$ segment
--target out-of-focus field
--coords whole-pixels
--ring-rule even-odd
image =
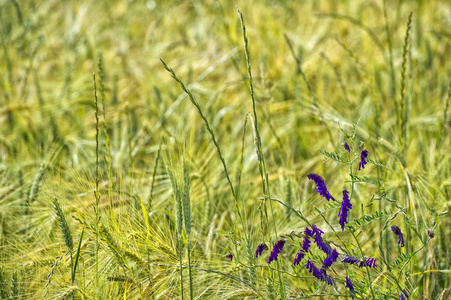
[[[169,168],[182,183],[184,158],[189,169],[192,230],[190,234],[191,262],[186,253],[187,234],[183,233],[183,265],[191,264],[194,299],[289,299],[351,299],[343,284],[345,269],[338,267],[334,288],[314,279],[306,270],[291,268],[298,246],[289,240],[275,268],[289,272],[269,278],[265,258],[252,260],[256,247],[261,241],[272,242],[279,236],[301,231],[307,225],[282,205],[272,201],[273,217],[263,218],[270,205],[264,198],[251,117],[255,119],[251,97],[240,21],[234,1],[110,1],[0,0],[0,299],[130,299],[175,299],[181,296],[176,214]],[[350,220],[390,210],[390,214],[363,225],[357,236],[364,253],[378,259],[378,269],[355,269],[355,285],[362,287],[370,275],[376,299],[399,299],[398,284],[409,291],[412,299],[450,299],[451,220],[448,213],[451,205],[451,115],[450,102],[451,62],[451,5],[449,1],[236,1],[245,19],[259,130],[271,197],[283,200],[326,231],[326,238],[341,237],[345,243],[356,246],[337,223],[338,207],[327,208],[306,175],[311,172],[319,173],[326,181],[330,192],[338,197],[349,182],[349,168],[323,156],[318,150],[343,153],[344,131],[351,132],[356,123],[356,149],[363,140],[372,160],[385,164],[387,168],[369,164],[360,175],[378,179],[382,186],[357,183]],[[238,211],[216,148],[195,106],[159,61],[161,57],[190,90],[214,132],[238,200]],[[405,232],[406,247],[401,249],[386,222],[390,221]],[[93,72],[97,89],[99,127],[97,144]],[[183,270],[184,297],[190,298],[188,269]],[[425,245],[427,228],[434,230],[435,238]],[[411,28],[405,45],[409,15],[412,11]],[[232,262],[222,257],[230,251],[235,257]],[[54,209],[55,198],[62,210]],[[278,291],[282,279],[285,292]],[[96,206],[96,177],[99,200]],[[387,264],[398,267],[389,271]]]

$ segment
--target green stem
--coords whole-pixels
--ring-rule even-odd
[[[95,104],[96,132],[96,166],[95,199],[95,213],[96,217],[95,222],[96,240],[95,243],[95,298],[99,299],[99,271],[98,267],[99,257],[99,197],[100,199],[99,190],[99,115],[98,106],[97,89],[96,82],[95,73],[93,73],[94,88]]]
[[[180,270],[180,274],[181,292],[181,298],[182,300],[184,299],[183,278],[182,255],[181,237],[181,235],[179,235],[178,238],[179,254]]]
[[[190,299],[193,300],[193,288],[192,281],[191,268],[190,251],[190,240],[188,236],[187,240],[188,262],[189,277],[190,289]]]

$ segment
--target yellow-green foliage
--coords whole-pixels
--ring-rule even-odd
[[[274,231],[285,235],[303,230],[307,224],[285,206],[264,196],[284,200],[321,228],[341,246],[337,236],[350,245],[355,242],[341,232],[337,217],[339,206],[326,205],[306,176],[311,171],[322,175],[332,195],[339,199],[350,173],[337,158],[348,159],[341,144],[356,123],[354,150],[363,140],[372,160],[357,176],[350,219],[364,253],[378,259],[379,269],[355,271],[355,278],[374,280],[372,290],[377,296],[403,287],[420,299],[446,298],[450,288],[450,218],[445,212],[451,207],[450,30],[451,9],[448,1],[354,1],[152,1],[0,1],[0,298],[47,299],[180,299],[180,266],[183,274],[185,299],[190,296],[189,285],[198,299],[248,299],[294,296],[348,294],[343,284],[345,268],[337,267],[336,290],[316,281],[305,269],[294,274],[291,265],[299,245],[289,239],[279,258],[279,266],[265,263],[272,247],[256,260],[253,256],[259,242],[276,242]],[[406,234],[406,247],[400,251],[390,230],[383,230],[393,223],[399,225]],[[96,127],[93,72],[97,80],[99,140],[99,160],[96,164]],[[240,21],[235,4],[243,14],[249,53],[245,53]],[[435,231],[435,238],[409,260],[427,238],[428,227]],[[99,170],[99,217],[96,221],[96,165]],[[253,129],[256,119],[248,84],[251,72],[258,128]],[[75,274],[71,274],[72,254],[77,260]],[[229,252],[234,254],[233,262],[222,257]],[[174,71],[170,75],[158,58]],[[186,223],[182,232],[182,208]],[[263,195],[262,180],[268,181]],[[272,202],[274,223],[268,203]]]

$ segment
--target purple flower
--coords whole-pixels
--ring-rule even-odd
[[[313,237],[314,233],[314,230],[310,230],[307,226],[304,231],[304,234],[308,236]],[[312,225],[313,228],[316,228],[315,225]]]
[[[345,285],[350,291],[354,291],[354,288],[351,281],[347,275],[346,277],[346,285]]]
[[[313,231],[310,231],[307,226],[304,232],[306,233],[306,234],[303,240],[302,248],[298,251],[296,258],[295,258],[293,263],[295,266],[299,264],[303,257],[308,253],[310,246],[311,242],[309,236],[313,235]]]
[[[322,177],[314,173],[309,173],[307,176],[309,179],[314,181],[317,187],[316,191],[322,196],[326,198],[327,200],[328,202],[331,198],[334,202],[335,200],[330,194],[328,191],[324,181]]]
[[[435,237],[435,233],[430,229],[427,230],[428,235],[430,238],[431,239]]]
[[[335,285],[335,282],[333,278],[327,275],[325,269],[322,268],[321,270],[323,270],[324,280],[327,284],[331,285]]]
[[[310,273],[314,276],[320,280],[324,280],[324,278],[323,271],[318,270],[318,269],[309,259],[307,263],[305,266]]]
[[[352,209],[352,205],[350,202],[350,200],[348,194],[349,192],[345,190],[343,190],[343,200],[338,215],[340,217],[339,222],[343,232],[345,224],[349,222],[347,220],[348,218],[348,211]]]
[[[360,261],[359,264],[359,268],[361,268],[365,266],[366,265],[371,268],[375,268],[377,267],[376,262],[376,258],[365,258],[365,260],[364,261]]]
[[[293,263],[294,266],[297,266],[301,261],[304,257],[306,253],[301,249],[300,249],[297,254],[297,255],[294,260]]]
[[[261,243],[257,246],[256,254],[256,258],[257,258],[263,254],[261,253],[265,250],[268,250],[268,246],[264,243],[263,242]]]
[[[376,262],[376,258],[366,258],[362,261],[361,261],[354,257],[350,256],[343,256],[341,260],[344,263],[353,264],[357,264],[360,269],[366,265],[369,267],[373,268],[377,267]]]
[[[229,259],[231,262],[233,259],[233,254],[232,253],[228,253],[224,255],[223,258],[225,259]]]
[[[312,236],[315,234],[320,236],[325,233],[313,224],[312,225],[312,230],[310,231],[311,233],[312,234],[308,236],[314,237]]]
[[[314,237],[314,240],[319,249],[326,253],[327,254],[329,254],[331,250],[325,243],[321,237],[321,235],[325,233],[313,224],[312,225],[312,230],[311,230],[307,227],[305,228],[304,233],[306,236],[304,239],[303,246],[303,250],[307,253],[310,246],[310,240],[308,240],[308,237]]]
[[[349,154],[350,150],[348,143],[347,145],[347,142],[343,142],[342,144],[345,150],[348,151]]]
[[[366,150],[362,150],[360,157],[361,159],[359,164],[359,168],[358,170],[364,169],[364,168],[367,163],[366,159],[368,156],[369,152]]]
[[[331,277],[327,275],[326,270],[322,267],[320,271],[309,259],[307,263],[305,266],[310,273],[317,278],[322,281],[324,281],[328,284],[330,285],[334,285],[335,283],[335,281]]]
[[[327,268],[331,266],[337,259],[339,254],[335,248],[327,255],[327,256],[325,260],[324,261],[324,267]]]
[[[281,252],[284,246],[286,240],[280,239],[274,244],[273,249],[271,252],[267,263],[270,264],[272,261],[277,260],[278,256]]]
[[[400,244],[400,247],[404,247],[405,246],[404,241],[403,235],[399,227],[398,227],[394,225],[392,225],[391,228],[395,235],[397,235],[399,240],[398,239],[398,244]]]
[[[409,296],[405,289],[404,289],[402,293],[400,295],[400,300],[408,299]],[[405,299],[404,297],[405,295]]]
[[[308,236],[305,236],[303,242],[302,246],[302,250],[306,253],[308,253],[310,246],[311,241],[310,240]]]
[[[353,264],[358,264],[360,262],[357,258],[350,256],[343,256],[341,260],[343,263],[347,263],[352,265]]]
[[[319,249],[327,254],[330,254],[331,250],[324,241],[321,236],[322,235],[316,234],[315,237],[315,242]]]

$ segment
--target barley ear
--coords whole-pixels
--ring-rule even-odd
[[[175,203],[176,216],[177,230],[177,234],[180,235],[182,234],[183,224],[182,206],[180,193],[177,181],[172,172],[170,168],[167,168],[168,175],[169,175],[173,191]]]
[[[59,226],[63,234],[64,240],[66,245],[70,251],[71,253],[73,249],[73,240],[70,229],[63,211],[57,198],[55,197],[52,202],[53,202],[53,206]]]

